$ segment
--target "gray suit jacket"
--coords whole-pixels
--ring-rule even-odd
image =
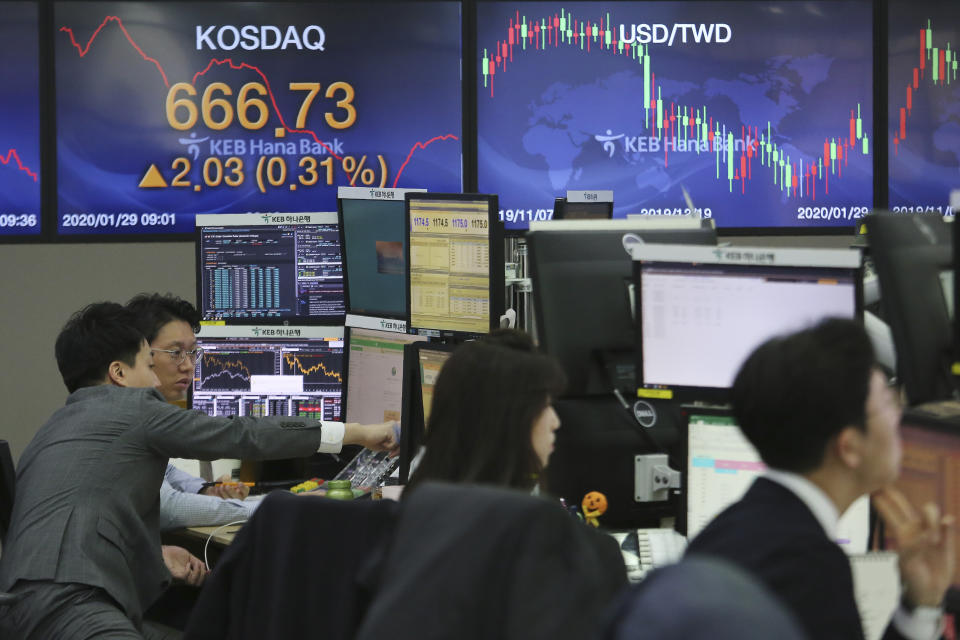
[[[38,580],[89,585],[104,589],[139,626],[143,611],[162,593],[172,579],[162,560],[158,523],[159,491],[168,457],[269,459],[309,455],[320,447],[322,435],[321,423],[311,419],[281,417],[265,418],[217,418],[169,405],[156,390],[103,385],[76,390],[39,431],[19,459],[12,523],[0,560],[0,591],[8,590],[19,580]]]

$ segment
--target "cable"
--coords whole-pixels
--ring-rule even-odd
[[[235,521],[219,526],[210,533],[204,545],[204,549],[203,553],[204,557],[204,564],[209,572],[211,569],[208,560],[208,546],[213,537],[221,530],[227,527],[239,524],[243,524],[247,522],[247,519]]]

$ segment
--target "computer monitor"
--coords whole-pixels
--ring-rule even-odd
[[[402,431],[401,442],[399,479],[401,484],[406,483],[412,470],[411,464],[421,447],[429,419],[433,397],[433,391],[443,365],[456,348],[452,345],[434,343],[418,342],[407,345],[404,349],[404,379],[401,424]]]
[[[862,297],[861,260],[859,251],[848,249],[774,249],[757,247],[711,248],[674,245],[637,244],[632,246],[636,287],[637,347],[637,395],[646,398],[725,401],[739,366],[756,347],[769,338],[810,326],[827,317],[860,318]]]
[[[347,327],[346,332],[346,346],[347,354],[345,374],[345,421],[368,424],[401,419],[403,378],[403,367],[404,345],[426,341],[426,337],[394,332],[354,327]]]
[[[879,213],[866,217],[871,255],[880,285],[882,314],[890,329],[896,351],[897,375],[904,387],[909,405],[951,398],[956,390],[950,370],[953,359],[953,343],[954,333],[948,309],[947,299],[952,292],[954,261],[949,229],[940,216],[883,214]]]
[[[589,219],[612,219],[613,215],[613,202],[571,202],[566,198],[556,198],[553,213],[553,219],[558,220]]]
[[[336,212],[318,213],[264,214],[197,214],[196,219],[197,282],[199,307],[204,320],[218,320],[249,323],[342,324],[345,311],[340,242]]]
[[[567,395],[575,396],[611,394],[612,386],[623,387],[631,396],[636,388],[633,374],[634,364],[635,332],[629,291],[632,287],[632,261],[623,244],[624,234],[633,233],[645,242],[716,245],[716,231],[695,223],[688,228],[651,228],[649,222],[616,220],[546,223],[533,226],[527,237],[533,285],[533,298],[538,338],[541,349],[559,360],[568,378]]]
[[[426,191],[422,189],[373,189],[365,187],[340,187],[338,191],[338,215],[343,261],[346,313],[393,318],[404,318],[406,313],[406,268],[405,193]]]
[[[498,217],[497,195],[406,193],[406,204],[408,239],[407,253],[408,277],[407,282],[408,308],[406,316],[409,329],[435,335],[487,334],[498,325],[505,306],[504,283],[504,245],[503,226]]]
[[[298,326],[235,326],[203,325],[197,337],[198,345],[203,351],[196,364],[191,407],[209,415],[230,416],[311,416],[322,420],[343,421],[341,401],[344,370],[343,372],[344,327]]]
[[[686,530],[677,529],[691,540],[724,509],[741,498],[751,485],[766,469],[757,451],[740,430],[729,408],[696,406],[685,406],[682,410],[685,419],[687,451],[684,488],[681,492],[685,519]],[[836,542],[849,554],[866,553],[869,536],[869,497],[863,495],[847,509],[840,519]]]

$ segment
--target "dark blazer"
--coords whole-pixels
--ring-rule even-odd
[[[101,385],[77,390],[37,433],[19,459],[12,522],[0,560],[0,591],[8,591],[19,579],[83,584],[104,589],[138,625],[143,611],[166,589],[171,577],[162,560],[158,520],[160,487],[168,457],[219,458],[276,458],[302,456],[316,451],[321,441],[321,422],[294,418],[216,418],[194,411],[185,411],[166,402],[156,389],[135,389]]]
[[[760,580],[792,610],[810,637],[818,640],[863,638],[863,631],[855,600],[851,569],[846,555],[835,542],[828,538],[819,522],[805,504],[791,491],[768,479],[758,478],[741,500],[727,508],[693,539],[687,549],[687,555],[707,554],[724,558],[746,569]],[[884,639],[902,638],[890,624]]]
[[[185,640],[282,640],[315,637],[331,640],[353,638],[358,624],[369,601],[377,574],[376,570],[390,540],[399,504],[390,500],[341,501],[277,491],[267,497],[222,556],[204,585],[184,635]]]

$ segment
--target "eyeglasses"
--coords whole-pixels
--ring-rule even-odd
[[[189,351],[182,349],[152,349],[153,352],[162,352],[169,353],[176,365],[181,365],[189,356],[191,362],[195,363],[199,359],[203,352],[201,346]]]

